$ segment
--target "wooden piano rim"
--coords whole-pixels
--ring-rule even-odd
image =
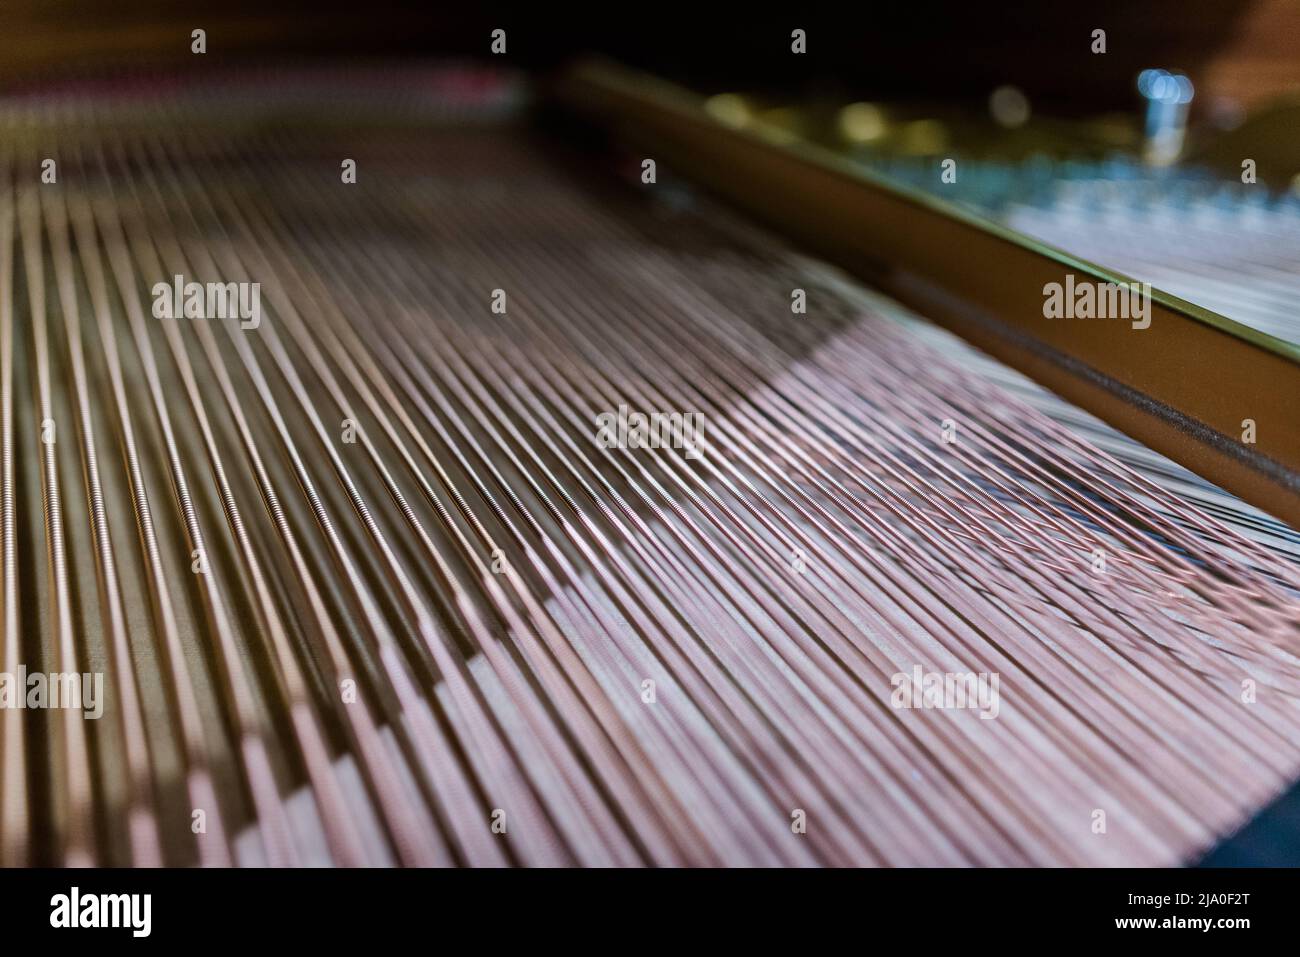
[[[1300,527],[1300,348],[1153,288],[1149,328],[1138,330],[1121,320],[1043,318],[1044,285],[1074,277],[1104,283],[1131,283],[1132,279],[1031,239],[916,190],[894,184],[817,146],[764,136],[761,124],[736,129],[707,114],[701,96],[606,61],[588,60],[575,65],[553,85],[552,98],[563,107],[594,121],[763,223],[890,294],[1152,448],[1294,526]],[[1240,442],[1246,418],[1256,423],[1255,444]]]

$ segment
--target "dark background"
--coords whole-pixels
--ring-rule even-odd
[[[728,90],[954,102],[983,100],[993,86],[1012,82],[1049,111],[1062,115],[1135,106],[1134,76],[1145,66],[1185,70],[1198,86],[1197,108],[1220,96],[1247,107],[1300,84],[1300,2],[1293,0],[1118,0],[982,3],[912,0],[896,3],[800,3],[769,11],[760,5],[641,2],[552,4],[342,2],[193,2],[189,0],[5,0],[0,31],[0,90],[111,67],[185,66],[206,70],[243,61],[293,58],[446,55],[487,58],[491,29],[507,29],[509,64],[545,72],[584,52],[600,52],[710,92]],[[208,54],[200,60],[189,53],[191,28],[208,30]],[[808,32],[808,54],[790,54],[790,31],[798,26]],[[1107,54],[1091,53],[1091,31],[1107,30]]]

